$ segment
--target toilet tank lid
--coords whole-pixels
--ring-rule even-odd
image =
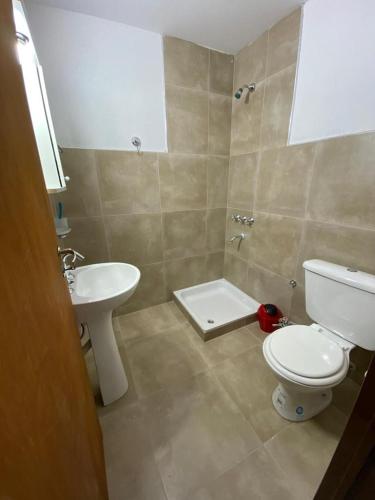
[[[352,268],[339,265],[316,259],[304,261],[303,265],[304,269],[314,273],[336,281],[367,292],[375,294],[375,276]]]

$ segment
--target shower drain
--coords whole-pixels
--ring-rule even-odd
[[[214,324],[216,322],[214,320],[210,319],[209,319],[206,321],[210,324]]]

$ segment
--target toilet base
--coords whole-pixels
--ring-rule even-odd
[[[299,388],[297,390],[291,389],[283,383],[279,383],[273,393],[272,398],[273,404],[277,412],[284,418],[291,421],[304,421],[310,419],[324,410],[332,402],[332,393],[331,389],[313,390],[304,391]]]

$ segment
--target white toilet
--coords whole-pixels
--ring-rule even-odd
[[[305,278],[306,312],[316,323],[310,326],[296,325],[288,326],[268,335],[263,344],[264,357],[280,382],[273,393],[272,398],[275,409],[283,417],[292,421],[303,421],[315,416],[327,407],[333,398],[331,388],[337,385],[346,377],[349,366],[349,353],[356,345],[371,351],[375,350],[375,330],[373,314],[375,310],[375,276],[320,260],[304,261]]]

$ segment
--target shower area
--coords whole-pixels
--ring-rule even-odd
[[[120,315],[155,305],[174,299],[205,340],[254,320],[261,298],[247,286],[248,253],[253,244],[254,231],[258,223],[252,212],[252,198],[244,199],[245,193],[255,187],[256,169],[248,176],[245,168],[237,165],[237,161],[247,161],[247,157],[237,156],[238,130],[248,139],[260,132],[259,105],[263,100],[264,75],[254,74],[260,81],[252,82],[253,72],[248,57],[243,64],[241,53],[236,57],[172,37],[163,37],[167,153],[149,151],[143,137],[131,136],[127,150],[63,147],[61,157],[65,175],[71,179],[67,191],[51,196],[58,222],[63,206],[63,219],[68,221],[70,231],[64,239],[64,245],[77,249],[86,256],[85,264],[109,261],[126,262],[137,266],[141,272],[140,283],[132,299],[114,313]],[[44,23],[38,31],[42,39]],[[259,144],[250,147],[256,151]]]
[[[234,182],[230,173],[231,123],[239,118],[232,116],[232,105],[234,101],[251,113],[257,91],[255,83],[246,84],[246,76],[241,77],[241,87],[235,92],[233,85],[235,62],[234,56],[205,48],[173,37],[163,37],[163,48],[165,88],[165,107],[168,153],[147,151],[142,137],[133,137],[128,151],[64,147],[61,156],[64,172],[71,180],[67,191],[53,196],[57,219],[62,208],[71,230],[64,240],[64,246],[76,248],[86,256],[85,264],[107,261],[131,263],[141,270],[141,281],[132,299],[114,313],[119,315],[156,305],[174,299],[191,321],[203,338],[207,339],[255,319],[258,301],[250,296],[245,288],[233,283],[229,269],[224,273],[225,252],[239,256],[251,243],[251,234],[256,224],[254,218],[239,206],[227,208],[229,182]],[[139,140],[138,149],[133,147],[135,138]],[[246,264],[241,272],[247,274]]]

